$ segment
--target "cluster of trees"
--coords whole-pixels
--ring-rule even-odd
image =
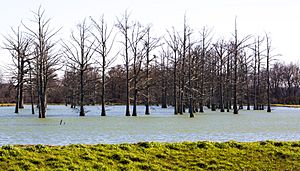
[[[22,23],[23,32],[19,28],[13,29],[11,34],[5,37],[4,48],[10,52],[14,64],[11,69],[13,77],[8,84],[1,84],[1,100],[7,102],[12,100],[16,103],[15,112],[24,107],[24,100],[32,105],[32,111],[34,115],[34,104],[38,106],[40,119],[46,117],[47,102],[70,104],[72,108],[79,106],[80,110],[79,115],[85,116],[84,105],[90,105],[101,104],[101,116],[105,116],[105,105],[110,103],[117,104],[126,104],[125,116],[137,116],[137,104],[145,104],[145,115],[150,114],[149,105],[160,104],[164,108],[171,105],[174,107],[174,114],[183,114],[187,108],[191,118],[195,112],[204,112],[204,105],[214,111],[218,109],[222,112],[233,110],[233,114],[238,114],[238,110],[246,106],[247,109],[262,110],[267,106],[267,111],[271,112],[270,103],[299,103],[300,68],[295,64],[286,64],[272,61],[273,56],[270,37],[266,33],[263,37],[255,36],[239,37],[236,23],[233,36],[229,40],[221,39],[214,41],[210,30],[204,27],[198,34],[190,28],[184,16],[183,31],[179,32],[175,28],[167,31],[164,37],[154,37],[151,31],[152,25],[143,25],[137,21],[132,21],[127,13],[117,19],[116,24],[109,27],[103,16],[98,21],[91,17],[82,21],[71,34],[69,41],[64,40],[56,41],[55,36],[60,29],[51,29],[49,20],[44,15],[44,11],[40,9],[34,14],[34,28]],[[116,30],[120,39],[117,46],[121,46],[119,51],[113,50],[116,44]],[[123,59],[124,64],[112,65],[117,58]],[[56,74],[59,69],[64,71],[62,78],[58,78]],[[134,105],[130,113],[130,104]]]

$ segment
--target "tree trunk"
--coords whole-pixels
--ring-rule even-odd
[[[128,49],[128,42],[127,31],[126,29],[125,40],[125,56],[126,60],[125,58],[126,62],[126,109],[125,116],[130,116],[130,108],[129,110],[130,104],[129,89],[129,64]],[[127,28],[127,23],[126,26]]]
[[[192,65],[193,67],[192,62],[191,49],[190,36],[189,38],[189,46],[188,51],[189,49],[188,54],[188,65],[189,63],[188,70],[188,74],[189,90],[189,110],[190,118],[193,118],[194,117],[193,100],[193,95],[192,86],[193,88],[192,81]]]
[[[16,92],[16,102],[15,109],[15,113],[19,113],[19,91],[20,93],[19,88],[19,83],[17,83]]]
[[[253,83],[254,97],[254,101],[253,110],[257,110],[258,109],[257,98],[257,78],[256,74],[257,66],[257,52],[256,47],[256,43],[255,41],[254,54],[254,62],[253,77]]]
[[[80,115],[78,116],[85,116],[84,105],[84,81],[83,79],[84,75],[84,71],[82,67],[80,70]]]
[[[24,61],[25,63],[24,58],[26,57],[22,54],[21,60],[20,63],[20,71],[19,80],[20,78],[19,87],[19,108],[22,109],[24,108],[24,102],[23,95],[24,75],[25,74],[24,71]]]
[[[150,81],[149,74],[149,67],[150,61],[149,57],[150,36],[150,31],[149,29],[147,33],[146,54],[146,92],[145,107],[146,108],[145,111],[145,115],[150,115],[149,102],[149,90],[150,92],[149,85],[149,79]]]
[[[238,49],[237,40],[237,33],[236,22],[235,25],[235,36],[234,53],[234,78],[233,87],[234,85],[233,92],[233,97],[234,95],[233,104],[233,114],[238,114],[237,103],[237,85],[238,77],[237,73],[238,63],[238,51],[237,47]]]
[[[224,107],[224,81],[223,66],[223,58],[221,55],[220,60],[220,74],[219,74],[221,79],[220,80],[220,86],[219,84],[220,88],[220,112],[225,112]],[[222,54],[223,54],[223,52],[219,53]],[[220,48],[222,48],[221,46]],[[222,49],[221,50],[222,52]]]
[[[270,44],[269,40],[268,35],[266,35],[267,43],[267,112],[271,112],[270,101],[270,71],[269,67],[270,63],[269,65],[270,61]]]
[[[32,79],[32,69],[30,63],[29,64],[29,74],[30,88],[30,94],[31,108],[32,114],[35,114],[34,107],[34,97],[32,96],[34,96],[33,92]]]
[[[177,53],[175,49],[174,52],[174,64],[173,79],[173,98],[174,114],[176,115],[178,114],[177,107],[177,83],[176,78],[177,80],[176,76],[177,62],[177,55],[176,57]]]
[[[101,116],[106,116],[105,105],[105,95],[106,97],[105,92],[105,69],[106,63],[105,58],[106,57],[102,56],[103,59],[102,63],[103,61],[102,68],[102,82],[101,97]]]
[[[137,94],[138,92],[135,86],[134,91],[133,105],[133,111],[132,116],[137,116]]]

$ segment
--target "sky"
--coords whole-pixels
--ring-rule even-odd
[[[32,11],[37,11],[40,5],[45,9],[45,13],[47,17],[51,18],[51,25],[55,28],[63,27],[57,36],[64,39],[69,37],[70,31],[80,22],[85,18],[91,17],[98,18],[103,14],[110,24],[116,21],[117,17],[121,17],[125,10],[130,11],[130,19],[140,21],[143,25],[152,24],[155,33],[159,36],[166,34],[166,29],[171,29],[173,25],[179,32],[183,27],[183,17],[186,13],[188,24],[193,28],[195,36],[199,36],[199,32],[204,26],[211,29],[215,38],[230,38],[234,31],[234,21],[236,16],[239,35],[242,37],[250,34],[254,36],[264,36],[265,32],[269,34],[272,40],[272,45],[275,54],[282,54],[278,59],[288,62],[298,62],[300,58],[299,44],[300,36],[300,0],[146,0],[111,0],[107,1],[103,0],[1,0],[0,13],[0,47],[3,46],[4,36],[10,33],[10,27],[16,28],[21,22],[28,23],[33,19],[33,15]],[[0,68],[10,62],[11,58],[5,50],[0,49]]]

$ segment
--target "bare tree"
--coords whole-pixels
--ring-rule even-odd
[[[261,50],[261,44],[265,41],[258,36],[254,43],[255,44],[253,49],[254,53],[253,77],[253,81],[254,99],[254,104],[253,109],[256,110],[260,110],[263,108],[262,106],[262,102],[261,83],[261,79],[262,61],[262,54],[263,50]]]
[[[183,37],[181,39],[179,35],[181,46],[181,51],[179,52],[180,58],[181,67],[180,65],[179,84],[179,97],[178,110],[179,114],[183,114],[185,109],[184,103],[185,89],[185,84],[186,84],[185,80],[186,74],[185,72],[186,68],[185,69],[186,62],[187,44],[187,40],[190,33],[188,33],[188,27],[186,19],[186,14],[184,17]]]
[[[266,77],[267,83],[267,112],[271,112],[271,99],[270,101],[271,96],[271,92],[270,69],[270,64],[272,60],[275,56],[280,56],[280,54],[272,55],[270,54],[272,50],[271,47],[271,40],[268,34],[266,33],[265,32],[266,44],[266,65],[267,79]],[[300,71],[296,72],[297,73],[293,74],[296,79],[299,79],[299,75]],[[295,67],[298,68],[299,71],[299,67]],[[299,84],[298,85],[299,87]]]
[[[171,33],[168,31],[167,31],[169,36],[169,40],[166,39],[166,42],[168,46],[172,49],[173,53],[172,59],[174,64],[173,65],[173,98],[174,114],[177,115],[178,113],[177,95],[177,70],[178,56],[177,58],[179,47],[179,38],[178,38],[175,30],[173,27],[173,33]]]
[[[32,114],[35,114],[34,105],[34,94],[33,79],[33,66],[31,66],[31,62],[29,60],[28,62],[29,78],[28,82],[29,86],[30,96],[31,110]]]
[[[129,34],[128,32],[131,26],[130,26],[128,22],[129,22],[129,13],[128,15],[126,10],[124,14],[122,17],[122,19],[117,18],[117,25],[116,25],[119,30],[124,37],[125,41],[121,43],[124,45],[125,54],[123,54],[125,59],[126,77],[126,109],[125,116],[130,116],[130,111],[129,106],[130,108],[130,97],[129,93],[130,89],[129,84],[130,80],[129,79],[129,67],[130,61],[128,52],[129,48]]]
[[[116,37],[112,35],[113,30],[113,26],[110,30],[107,25],[107,24],[104,19],[103,15],[98,22],[92,18],[91,18],[93,25],[96,30],[96,33],[92,32],[91,34],[93,35],[96,40],[96,46],[95,50],[100,56],[100,60],[96,60],[99,65],[100,65],[101,71],[101,108],[101,116],[106,116],[105,108],[106,98],[105,92],[106,88],[106,79],[105,81],[106,76],[105,76],[107,69],[112,63],[115,59],[116,55],[110,58],[109,59],[109,55],[112,49],[114,42],[115,38]]]
[[[189,33],[187,38],[188,40],[188,82],[189,98],[188,96],[189,100],[189,110],[190,118],[192,118],[194,117],[194,113],[193,98],[194,98],[193,93],[193,80],[194,82],[193,76],[194,60],[193,61],[194,56],[193,56],[191,51],[192,51],[191,35]]]
[[[84,106],[85,90],[84,85],[85,87],[85,81],[86,81],[84,77],[85,72],[89,69],[89,67],[91,64],[91,60],[94,53],[95,52],[93,48],[94,43],[95,42],[90,40],[91,35],[90,33],[90,29],[91,27],[87,24],[85,19],[84,18],[83,22],[77,25],[77,33],[72,32],[71,35],[71,39],[70,46],[63,42],[63,46],[65,50],[64,54],[67,59],[68,59],[69,63],[70,66],[75,68],[79,71],[80,91],[79,89],[80,103],[79,101],[80,108],[80,112],[79,116],[85,116]]]
[[[159,44],[160,38],[152,38],[150,35],[151,26],[148,26],[146,29],[145,42],[146,58],[146,63],[145,67],[146,71],[146,83],[145,106],[146,107],[145,111],[145,115],[149,115],[150,113],[149,103],[150,95],[150,80],[151,82],[150,73],[150,63],[154,60],[156,56],[154,54],[152,58],[150,57],[150,53],[156,48],[161,45]]]
[[[219,91],[220,89],[219,96],[219,107],[221,112],[222,112],[226,111],[224,109],[224,90],[225,76],[224,71],[226,52],[226,45],[224,40],[221,40],[215,44],[214,45],[215,52],[219,62],[218,68],[219,76]]]
[[[238,96],[237,88],[238,84],[238,62],[240,55],[241,51],[246,47],[249,45],[244,45],[244,44],[250,37],[251,36],[247,36],[243,38],[243,39],[239,41],[238,38],[237,27],[236,18],[235,20],[235,27],[234,40],[232,50],[234,66],[233,65],[234,69],[233,86],[233,112],[234,114],[238,114],[238,110],[237,106]]]
[[[5,49],[9,51],[12,57],[14,65],[12,69],[10,70],[13,72],[17,72],[13,75],[16,79],[16,100],[15,113],[18,113],[18,109],[20,108],[24,108],[24,100],[23,100],[25,77],[26,71],[29,69],[26,66],[30,59],[29,57],[30,55],[30,40],[29,38],[24,36],[24,33],[20,31],[20,25],[16,30],[12,28],[11,27],[12,33],[12,34],[5,37],[4,48]]]
[[[143,39],[146,34],[147,33],[145,28],[143,28],[141,24],[138,22],[137,22],[132,26],[131,35],[129,41],[130,48],[132,53],[133,61],[132,66],[133,64],[133,72],[132,79],[130,79],[133,83],[133,107],[132,116],[137,116],[137,99],[139,88],[138,89],[139,76],[141,72],[142,60],[143,62],[144,54],[144,48],[142,44],[141,44]]]
[[[160,54],[160,60],[161,58],[160,67],[161,74],[160,74],[161,92],[161,107],[163,108],[167,108],[167,104],[168,96],[167,98],[168,81],[168,76],[169,59],[170,53],[169,49],[165,50],[162,47],[162,52]]]
[[[39,7],[38,12],[34,12],[34,18],[33,22],[37,26],[36,30],[30,29],[33,27],[29,27],[24,24],[22,25],[27,29],[27,33],[33,42],[35,59],[35,65],[37,85],[38,96],[39,118],[46,118],[47,97],[49,85],[48,86],[48,81],[54,77],[55,77],[55,71],[59,69],[57,66],[59,62],[59,53],[54,53],[53,48],[56,42],[52,42],[53,37],[57,34],[60,29],[56,30],[50,29],[50,19],[46,18],[44,14],[46,12]]]
[[[203,105],[204,107],[205,93],[205,64],[208,57],[208,52],[210,48],[211,43],[211,39],[210,36],[211,30],[209,30],[205,27],[204,26],[201,32],[200,33],[201,39],[200,52],[201,50],[200,58],[199,73],[200,71],[199,77],[201,78],[197,79],[200,81],[199,86],[200,84],[199,95],[200,95],[199,100],[200,113],[204,112]]]

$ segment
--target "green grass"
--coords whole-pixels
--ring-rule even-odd
[[[14,103],[0,103],[0,107],[4,107],[13,106],[16,104]]]
[[[277,107],[287,107],[296,108],[300,108],[300,105],[296,105],[286,104],[272,104],[272,106]]]
[[[276,142],[272,141],[244,143],[231,141],[222,143],[216,142],[194,142],[172,143],[165,143],[143,142],[135,144],[101,145],[79,145],[57,146],[46,146],[42,145],[28,146],[14,146],[8,145],[0,147],[0,170],[300,170],[300,142]]]

